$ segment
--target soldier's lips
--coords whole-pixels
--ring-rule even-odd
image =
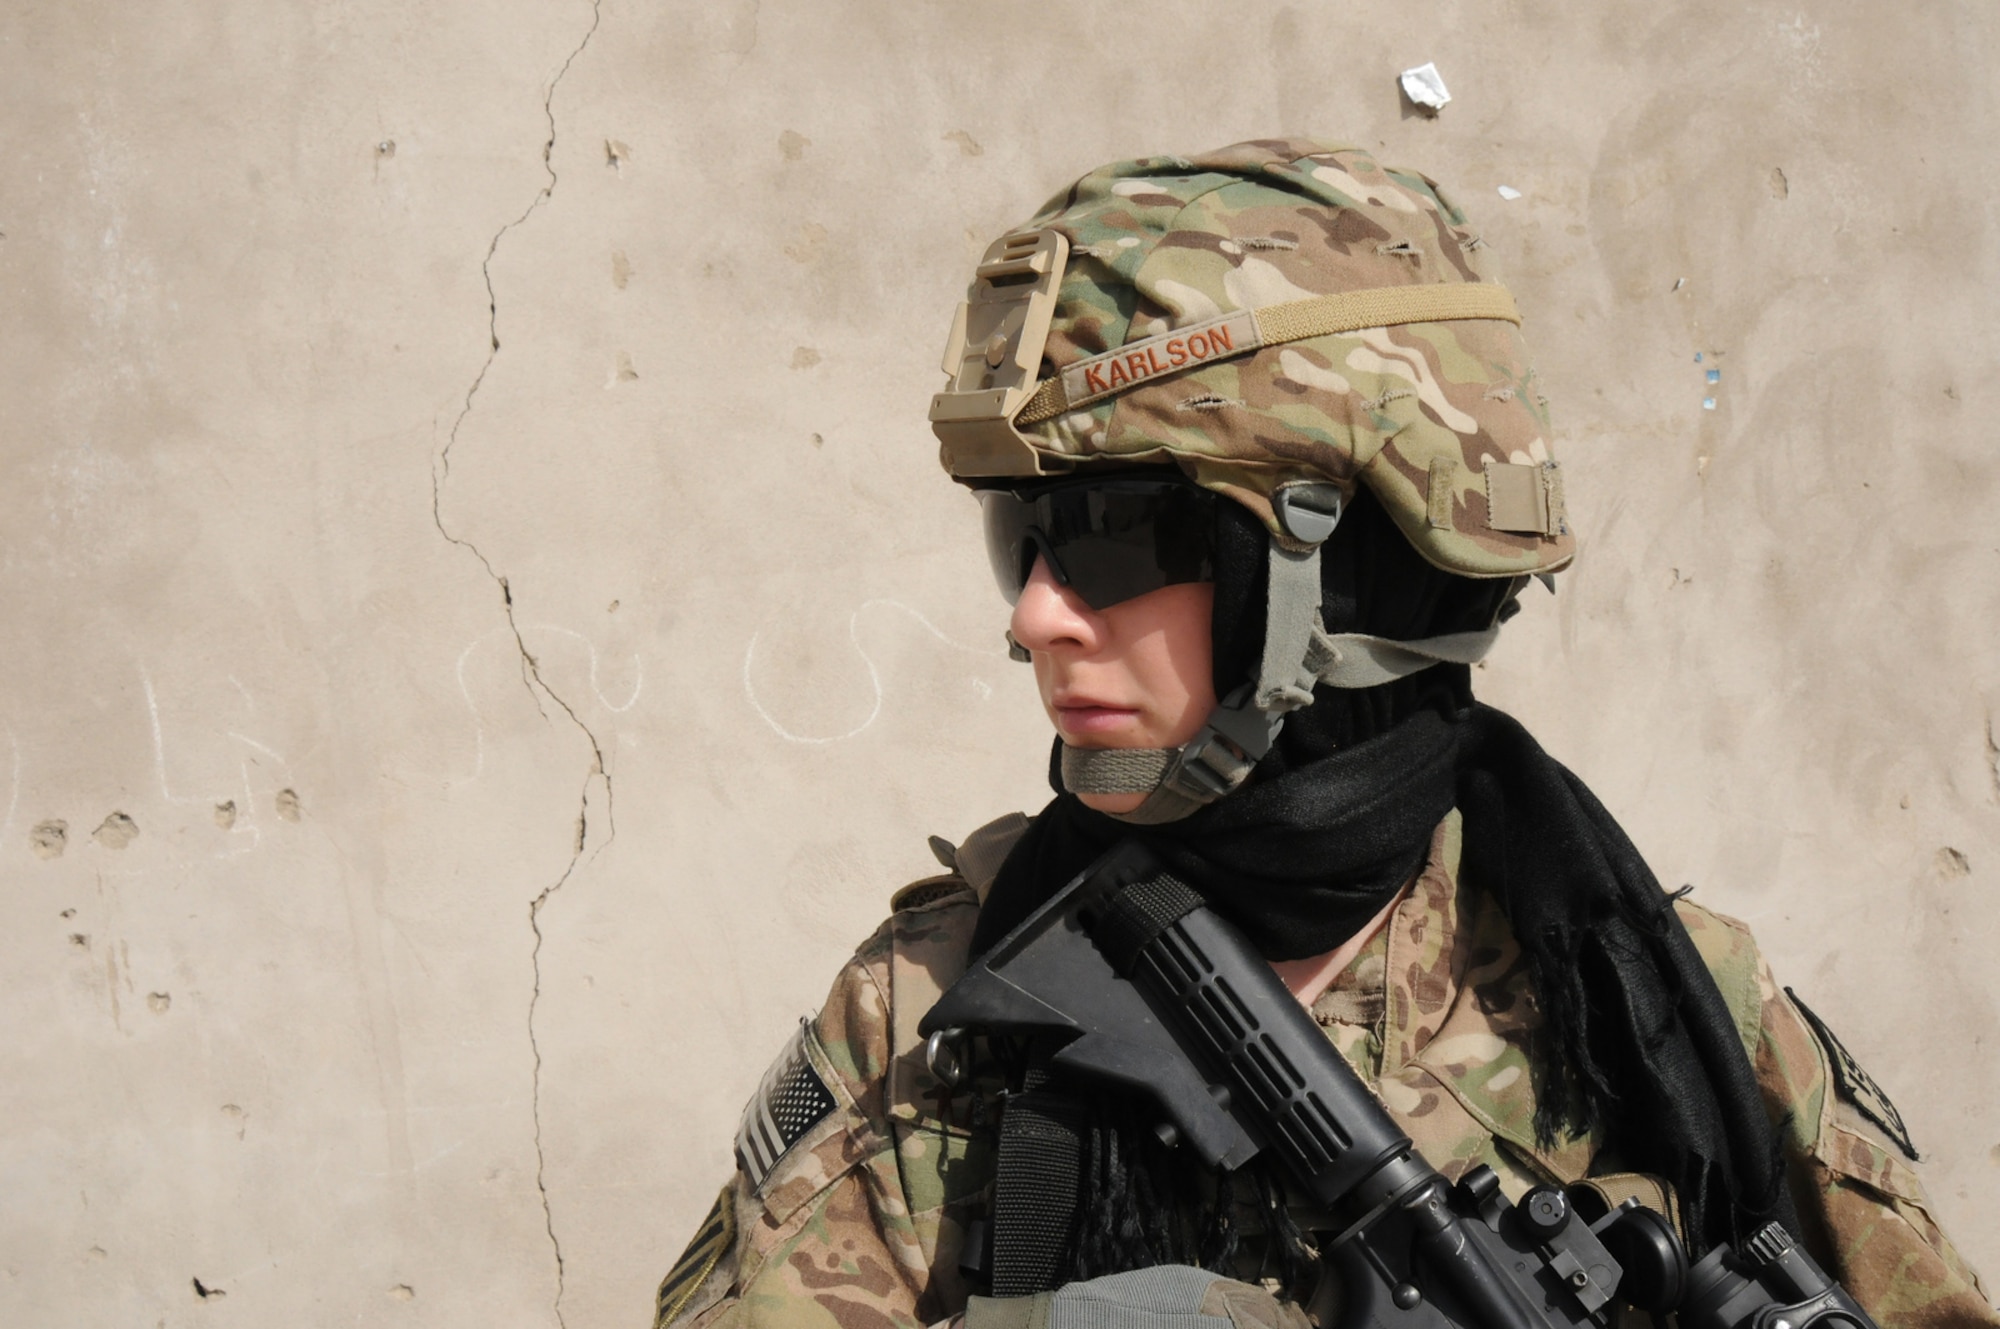
[[[1094,702],[1057,702],[1054,707],[1058,729],[1066,737],[1100,737],[1116,735],[1127,731],[1137,723],[1140,712],[1135,708],[1118,707]]]

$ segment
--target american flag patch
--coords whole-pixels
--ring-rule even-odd
[[[738,1162],[754,1188],[759,1188],[785,1153],[836,1107],[835,1099],[811,1063],[806,1046],[810,1023],[802,1018],[799,1027],[746,1106],[735,1142]]]

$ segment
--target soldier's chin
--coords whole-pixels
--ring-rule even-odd
[[[1108,814],[1125,814],[1136,810],[1145,800],[1147,795],[1143,793],[1083,793],[1077,795],[1080,802],[1092,810]]]

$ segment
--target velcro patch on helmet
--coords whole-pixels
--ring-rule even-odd
[[[1453,530],[1453,505],[1456,476],[1460,463],[1452,458],[1434,457],[1429,461],[1426,499],[1428,524],[1433,530]]]
[[[1495,531],[1551,536],[1566,533],[1566,521],[1557,462],[1515,463],[1489,460],[1484,467],[1489,528]]]
[[[806,1046],[810,1024],[803,1020],[786,1047],[767,1072],[744,1112],[735,1141],[737,1160],[754,1188],[760,1187],[789,1149],[835,1109],[837,1102],[811,1062]]]
[[[1900,1113],[1879,1085],[1859,1064],[1821,1018],[1804,1003],[1788,986],[1784,992],[1809,1025],[1826,1053],[1837,1095],[1883,1132],[1911,1162],[1919,1161],[1919,1155]]]

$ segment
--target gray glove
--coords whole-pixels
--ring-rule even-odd
[[[1311,1322],[1297,1306],[1280,1301],[1261,1288],[1187,1265],[1167,1265],[1072,1283],[1053,1292],[1015,1298],[969,1298],[964,1318],[965,1329],[1310,1329]]]

